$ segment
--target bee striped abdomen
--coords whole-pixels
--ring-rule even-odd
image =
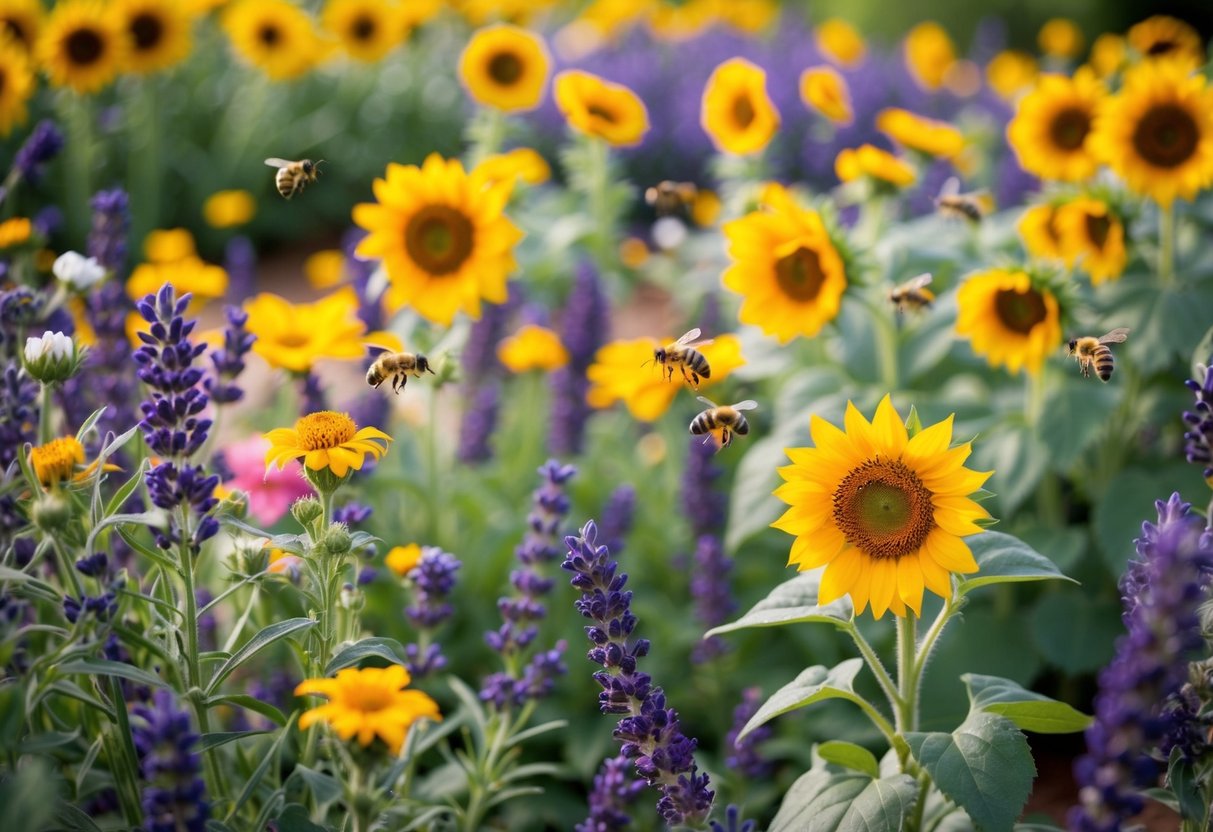
[[[702,378],[710,378],[711,373],[709,364],[706,358],[699,352],[695,350],[688,349],[686,359],[687,366],[696,374]]]
[[[743,414],[737,412],[735,421],[732,427],[733,432],[739,435],[747,435],[749,431],[749,427],[748,422]]]
[[[1114,361],[1112,353],[1109,347],[1101,343],[1094,351],[1093,360],[1097,376],[1106,383],[1110,378],[1113,372],[1114,366]]]
[[[720,426],[715,417],[715,410],[707,410],[697,415],[692,422],[690,428],[692,433],[696,435],[700,435],[708,433]]]

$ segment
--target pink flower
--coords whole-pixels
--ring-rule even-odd
[[[299,498],[311,494],[312,490],[302,475],[301,464],[296,460],[290,460],[281,470],[265,468],[265,455],[271,445],[261,435],[255,435],[247,439],[227,446],[223,456],[235,477],[224,485],[248,493],[250,513],[263,525],[273,525],[288,512],[292,503]]]

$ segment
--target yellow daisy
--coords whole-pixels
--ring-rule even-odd
[[[904,44],[906,65],[917,84],[928,90],[936,90],[941,86],[948,71],[957,58],[952,41],[942,26],[935,22],[927,21],[914,26],[907,35]]]
[[[192,307],[195,311],[206,301],[221,298],[226,294],[229,278],[226,270],[219,266],[207,263],[192,255],[179,260],[143,263],[136,267],[128,279],[126,286],[128,296],[133,300],[141,300],[149,294],[155,294],[165,283],[170,284],[176,289],[178,296],[188,293],[193,295]]]
[[[1184,21],[1166,15],[1155,15],[1131,27],[1127,36],[1128,43],[1139,55],[1148,60],[1164,60],[1177,62],[1187,70],[1194,70],[1206,62],[1199,32]]]
[[[226,190],[214,193],[205,200],[203,206],[203,216],[208,225],[214,228],[230,228],[246,224],[253,218],[256,208],[255,200],[247,190]]]
[[[743,297],[738,319],[743,323],[756,325],[785,344],[797,336],[814,337],[826,323],[836,318],[848,282],[843,261],[830,237],[821,216],[814,210],[801,208],[783,187],[772,183],[763,190],[764,208],[723,225],[732,263],[723,274],[724,285]]]
[[[952,593],[952,573],[973,574],[979,568],[963,538],[983,531],[978,522],[990,516],[972,497],[992,474],[963,467],[971,451],[970,442],[951,448],[953,416],[910,436],[887,394],[870,422],[848,401],[844,431],[814,414],[809,419],[814,448],[786,448],[791,464],[778,469],[785,482],[774,493],[790,507],[772,526],[795,536],[787,561],[802,571],[824,567],[817,602],[825,605],[849,593],[857,615],[870,605],[877,620],[888,610],[903,618],[909,609],[921,616],[924,589],[948,599]]]
[[[247,63],[261,70],[272,80],[288,80],[300,77],[326,58],[331,47],[318,36],[312,19],[306,12],[287,0],[238,0],[225,9],[222,19],[222,24],[237,55]]]
[[[1133,191],[1149,196],[1165,208],[1177,197],[1189,200],[1213,181],[1213,87],[1209,87],[1203,75],[1191,75],[1179,62],[1161,61],[1143,63],[1127,73],[1121,90],[1107,101],[1098,114],[1090,141],[1091,149],[1120,176]]]
[[[75,438],[70,436],[53,439],[43,445],[31,447],[29,458],[29,463],[39,483],[46,488],[52,488],[65,481],[76,483],[85,481],[97,471],[99,466],[96,460],[85,467],[85,451],[81,443]],[[101,468],[106,472],[120,470],[117,466],[108,463]]]
[[[252,349],[271,366],[297,373],[309,372],[316,362],[323,359],[354,360],[364,357],[365,349],[362,340],[366,325],[357,317],[358,302],[356,294],[350,286],[312,303],[294,304],[274,294],[262,293],[247,301],[243,307],[248,314],[247,330],[257,338]]]
[[[182,4],[161,0],[116,0],[114,6],[128,37],[129,48],[124,69],[137,73],[146,74],[165,69],[184,60],[191,52],[193,16]]]
[[[1035,83],[1038,73],[1037,61],[1028,53],[1012,50],[1005,50],[996,54],[986,67],[985,73],[987,82],[992,89],[1005,99],[1012,100]]]
[[[800,96],[803,102],[835,123],[847,125],[853,121],[853,113],[850,92],[845,79],[835,70],[827,66],[820,66],[807,69],[801,74],[799,86]]]
[[[328,703],[304,712],[299,720],[299,729],[306,729],[318,723],[328,724],[342,740],[348,741],[356,737],[360,746],[369,747],[377,737],[384,742],[393,755],[399,753],[410,727],[419,719],[442,720],[437,703],[422,691],[404,690],[412,679],[406,669],[394,664],[386,668],[348,668],[338,671],[335,678],[315,678],[302,681],[295,689],[295,696],[320,695],[329,698]]]
[[[1013,375],[1025,368],[1031,375],[1038,373],[1045,359],[1059,347],[1062,341],[1059,305],[1054,295],[1045,287],[1036,285],[1025,271],[1006,269],[993,269],[972,276],[961,286],[957,294],[958,310],[956,329],[958,334],[969,338],[974,352],[985,357],[992,367],[1005,366]]]
[[[1066,262],[1077,261],[1091,278],[1092,284],[1097,285],[1118,279],[1124,270],[1127,260],[1124,223],[1105,201],[1089,197],[1081,197],[1059,205],[1056,214],[1056,225]]]
[[[528,148],[517,148],[507,152],[492,155],[482,160],[476,169],[491,183],[508,180],[512,182],[519,180],[530,185],[537,185],[548,181],[551,176],[551,170],[546,160],[535,150]]]
[[[32,234],[33,225],[29,218],[21,217],[13,217],[0,223],[0,250],[28,242]]]
[[[609,82],[591,73],[578,70],[568,70],[558,74],[554,81],[553,94],[556,105],[572,128],[584,134],[601,138],[616,146],[629,146],[639,143],[649,128],[648,114],[644,104],[636,94],[624,86]]]
[[[1061,242],[1060,231],[1057,225],[1057,204],[1052,202],[1035,205],[1026,209],[1020,219],[1017,227],[1029,255],[1035,258],[1058,261],[1066,261]]]
[[[780,117],[766,91],[766,72],[743,58],[731,58],[715,68],[706,85],[701,106],[700,123],[718,150],[738,155],[760,152],[767,146],[780,125]]]
[[[1054,18],[1049,20],[1043,25],[1038,34],[1037,41],[1042,53],[1048,56],[1062,58],[1074,58],[1081,52],[1085,43],[1085,39],[1081,30],[1074,21],[1064,18]]]
[[[421,560],[422,552],[421,547],[414,543],[406,545],[393,547],[385,557],[385,564],[393,573],[402,578],[415,568]]]
[[[449,325],[459,310],[478,320],[482,301],[504,303],[507,293],[507,276],[515,269],[514,248],[523,235],[503,213],[513,188],[513,181],[489,182],[479,170],[466,173],[460,161],[431,154],[421,167],[389,163],[385,179],[376,179],[372,185],[377,202],[356,205],[352,213],[355,223],[370,232],[357,246],[358,256],[383,259],[390,285],[385,296],[390,312],[407,305],[432,322]]]
[[[28,117],[27,104],[35,89],[36,83],[30,62],[25,50],[13,37],[0,33],[0,136],[7,136],[15,126],[25,123]]]
[[[903,160],[881,149],[869,144],[865,144],[857,148],[846,148],[840,151],[835,161],[835,171],[841,181],[849,182],[864,176],[882,183],[898,187],[909,187],[916,179],[915,169]]]
[[[330,470],[336,477],[344,477],[351,470],[361,470],[368,454],[376,461],[384,455],[393,439],[376,427],[359,428],[348,414],[329,411],[321,411],[300,417],[293,428],[277,428],[263,435],[271,443],[265,458],[267,468],[277,465],[281,470],[289,460],[302,458],[305,467],[313,471]]]
[[[93,0],[65,0],[54,7],[41,30],[37,44],[38,62],[47,74],[52,85],[69,87],[79,93],[93,93],[114,79],[123,65],[127,52],[127,40],[122,24],[113,7]]]
[[[324,249],[311,254],[304,260],[304,274],[308,283],[312,288],[320,290],[333,288],[341,284],[346,278],[345,253],[339,249]]]
[[[1112,33],[1105,33],[1098,36],[1092,45],[1089,57],[1089,64],[1100,78],[1106,78],[1117,72],[1125,62],[1127,54],[1127,41],[1125,37]]]
[[[505,24],[497,24],[475,32],[460,57],[458,68],[459,76],[470,96],[480,104],[507,112],[519,112],[533,109],[540,104],[551,67],[551,60],[543,39],[528,30]]]
[[[551,371],[567,365],[569,358],[569,354],[556,333],[551,329],[535,325],[525,325],[513,335],[501,341],[497,348],[497,355],[502,364],[513,373],[523,373],[535,369]]]
[[[1007,137],[1024,169],[1042,178],[1063,181],[1082,181],[1094,175],[1098,164],[1087,142],[1097,113],[1105,96],[1104,88],[1091,69],[1083,67],[1071,78],[1053,74],[1042,75],[1036,88],[1021,101],[1016,114],[1007,126]]]
[[[839,18],[832,18],[824,21],[815,28],[815,40],[818,50],[829,60],[844,67],[850,68],[862,63],[866,55],[866,43],[856,28],[846,21]]]
[[[7,31],[28,56],[33,53],[45,13],[41,0],[0,0],[0,31]]]
[[[148,261],[160,263],[173,262],[197,256],[197,252],[193,235],[187,228],[174,228],[172,229],[157,229],[148,233],[144,241],[144,251]]]
[[[961,154],[965,146],[964,134],[950,124],[922,117],[901,108],[885,108],[877,114],[876,127],[895,142],[908,149],[936,157],[954,159]]]
[[[378,62],[391,50],[402,42],[407,32],[407,24],[401,7],[384,3],[380,0],[327,0],[322,11],[321,23],[324,29],[336,37],[349,56],[357,60],[370,63]]]

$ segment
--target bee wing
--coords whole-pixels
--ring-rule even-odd
[[[290,160],[286,160],[276,157],[272,157],[264,160],[266,165],[276,168],[284,168],[289,166],[294,163]]]
[[[1122,327],[1114,329],[1098,339],[1100,344],[1117,343],[1125,342],[1131,329]]]
[[[943,184],[939,192],[937,199],[942,199],[957,196],[959,192],[960,183],[958,177],[949,177]]]
[[[659,192],[657,188],[651,186],[646,189],[645,194],[645,200],[647,204],[654,205],[658,200],[659,196]]]
[[[680,346],[685,345],[699,338],[702,333],[699,328],[693,328],[680,337],[675,343],[675,346]]]
[[[718,406],[716,403],[707,398],[703,396],[697,396],[696,399],[712,408],[717,408]]]
[[[745,400],[731,406],[734,410],[741,411],[745,411],[757,409],[758,405],[754,400]]]
[[[924,273],[908,280],[899,288],[905,291],[910,291],[922,288],[926,286],[932,282],[933,278],[932,274],[928,273]]]

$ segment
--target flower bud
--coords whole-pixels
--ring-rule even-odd
[[[79,348],[73,339],[61,332],[46,331],[41,337],[28,337],[24,349],[25,367],[30,376],[44,384],[56,384],[71,378],[79,369],[84,359],[85,351]]]
[[[57,492],[51,492],[44,495],[35,502],[31,510],[31,518],[35,526],[44,532],[62,535],[65,525],[70,522],[72,513],[70,502],[61,494]]]
[[[298,500],[292,505],[291,510],[292,515],[300,524],[306,528],[322,516],[323,512],[323,508],[320,502],[313,497],[305,497]]]
[[[58,257],[52,265],[52,271],[58,279],[72,289],[78,292],[83,292],[91,288],[105,278],[106,270],[94,257],[85,257],[74,251],[68,251]]]
[[[339,557],[347,554],[350,550],[352,540],[347,527],[340,523],[333,523],[325,533],[320,544],[328,554]]]

